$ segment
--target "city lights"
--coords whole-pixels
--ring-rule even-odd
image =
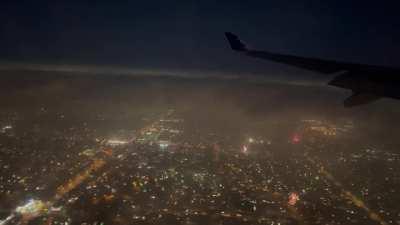
[[[166,218],[177,223],[182,220],[188,223],[195,223],[195,218],[201,218],[214,224],[222,224],[228,220],[236,223],[263,224],[289,224],[294,221],[299,224],[311,224],[317,220],[331,220],[338,224],[355,221],[376,222],[385,225],[388,217],[397,217],[384,204],[378,209],[369,206],[370,202],[394,202],[388,193],[395,195],[398,190],[389,184],[398,178],[395,165],[400,162],[400,155],[369,146],[362,149],[348,147],[346,154],[335,149],[343,126],[316,120],[291,124],[286,130],[293,131],[287,142],[288,132],[264,134],[253,129],[250,136],[232,132],[203,131],[189,125],[191,121],[172,110],[146,121],[145,125],[135,130],[117,129],[113,137],[86,134],[84,129],[73,129],[72,134],[60,133],[56,140],[69,148],[65,154],[56,154],[51,150],[35,152],[40,156],[34,160],[49,159],[38,165],[27,162],[29,171],[23,174],[11,163],[1,164],[5,175],[0,176],[0,193],[9,196],[13,195],[13,188],[24,191],[15,192],[14,197],[25,203],[9,210],[9,214],[0,219],[0,225],[27,223],[36,219],[48,224],[71,224],[78,223],[103,224],[144,222],[155,224],[165,224]],[[350,177],[359,176],[361,163],[380,161],[389,172],[379,183],[387,192],[378,192],[362,183],[357,184]],[[349,180],[342,181],[340,176],[330,172],[337,168],[348,168]],[[33,193],[51,193],[50,197],[41,200],[34,198],[22,201]],[[107,217],[100,221],[91,210],[107,211]],[[336,137],[325,132],[325,124],[336,128]],[[361,196],[356,196],[348,187],[361,191]],[[21,155],[15,149],[7,153]],[[35,146],[36,140],[28,145]],[[8,139],[17,137],[5,135]]]
[[[288,200],[288,204],[292,206],[296,205],[297,201],[301,200],[300,199],[299,195],[297,193],[293,192],[292,191],[289,195]]]
[[[115,146],[128,144],[129,142],[127,141],[115,139],[109,139],[111,140],[107,140],[107,144],[111,146]]]

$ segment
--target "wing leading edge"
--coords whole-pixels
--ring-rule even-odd
[[[274,53],[266,51],[261,51],[248,49],[244,43],[234,34],[226,31],[225,35],[232,49],[248,56],[272,61],[282,63],[309,70],[327,74],[340,73],[336,78],[327,84],[339,87],[352,90],[354,94],[344,101],[344,107],[350,107],[360,105],[372,102],[382,97],[400,98],[400,80],[398,76],[400,75],[400,70],[391,68],[358,64],[341,62],[335,61],[281,54]]]

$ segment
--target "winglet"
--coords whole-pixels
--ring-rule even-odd
[[[242,43],[238,37],[234,34],[230,32],[225,32],[225,35],[229,42],[232,49],[238,51],[245,51],[247,50],[245,44]]]

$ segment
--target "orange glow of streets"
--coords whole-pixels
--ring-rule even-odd
[[[103,167],[106,163],[103,159],[95,159],[89,167],[83,172],[77,175],[73,178],[69,180],[66,184],[62,185],[57,188],[57,192],[55,198],[57,200],[61,199],[63,196],[69,192],[74,189],[83,182],[90,176],[90,174],[98,170]]]

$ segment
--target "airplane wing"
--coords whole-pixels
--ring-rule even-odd
[[[247,49],[246,45],[235,35],[227,31],[225,34],[229,42],[232,49],[246,54],[246,55],[254,57],[273,61],[288,64],[305,69],[312,70],[324,73],[334,73],[343,70],[343,66],[339,63],[332,61],[310,58],[294,56],[291,55],[277,54],[265,51],[260,51]]]
[[[373,94],[367,93],[359,93],[353,92],[353,94],[344,100],[344,106],[346,107],[350,107],[365,104],[375,101],[381,98],[382,97]]]
[[[327,74],[332,74],[336,73],[340,74],[327,84],[351,90],[353,91],[353,95],[344,101],[345,107],[349,107],[369,103],[379,99],[382,97],[390,97],[400,99],[400,70],[386,67],[365,65],[360,64],[340,62],[331,60],[327,60],[274,53],[266,51],[261,51],[248,49],[244,43],[234,34],[226,31],[225,35],[232,49],[248,56],[282,63],[294,66],[300,68]]]

